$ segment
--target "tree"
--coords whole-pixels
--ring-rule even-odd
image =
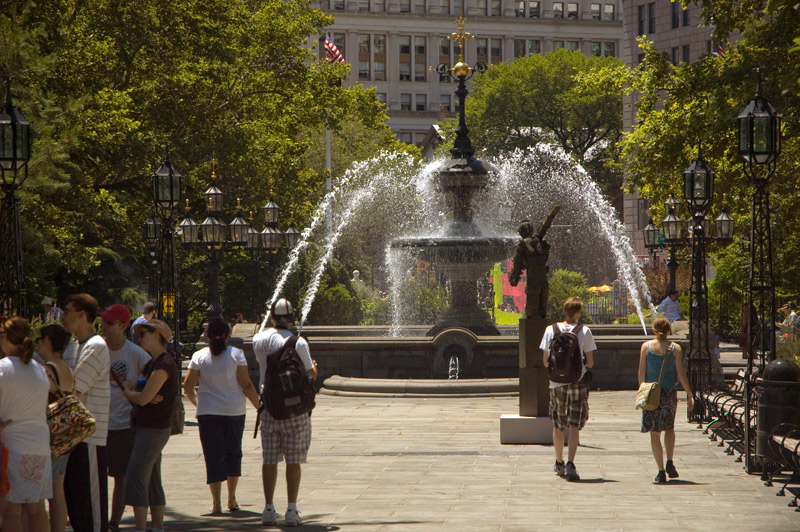
[[[622,126],[623,63],[619,58],[586,56],[577,51],[568,51],[561,49],[547,54],[522,57],[511,62],[494,65],[482,75],[474,76],[472,91],[466,103],[466,116],[473,144],[493,156],[501,153],[542,143],[556,144],[573,157],[576,162],[586,167],[609,195],[617,197],[621,188],[621,172],[606,163],[615,159]],[[450,124],[442,127],[444,132],[451,131],[454,127]]]
[[[549,280],[549,291],[547,307],[547,317],[548,321],[553,322],[564,320],[563,305],[566,300],[571,297],[578,297],[585,300],[590,296],[585,275],[581,273],[562,269],[556,269],[552,274]],[[585,311],[582,319],[585,321],[591,317]]]
[[[211,0],[204,2],[165,0],[75,2],[55,0],[44,3],[20,0],[0,6],[0,78],[14,75],[15,99],[33,125],[35,136],[29,179],[21,193],[24,252],[28,285],[34,299],[43,295],[62,296],[74,290],[91,290],[105,304],[118,298],[123,287],[145,288],[148,256],[138,228],[151,211],[150,175],[162,160],[164,145],[169,143],[172,162],[184,174],[185,192],[195,217],[204,210],[202,194],[209,182],[212,155],[216,153],[219,182],[231,206],[239,196],[245,211],[259,211],[272,189],[282,208],[301,224],[324,192],[325,171],[309,154],[321,145],[322,124],[328,122],[334,131],[347,131],[347,142],[340,145],[341,167],[376,150],[397,146],[386,122],[386,110],[368,90],[335,86],[348,67],[317,60],[313,44],[332,19],[303,0]],[[204,298],[202,256],[182,254],[181,289],[191,307],[201,307]]]

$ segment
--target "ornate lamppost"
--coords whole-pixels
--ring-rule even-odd
[[[739,152],[743,162],[744,173],[755,188],[751,204],[751,221],[747,302],[747,343],[748,361],[745,384],[745,442],[746,470],[752,473],[756,466],[752,450],[754,446],[754,435],[751,426],[757,405],[755,393],[755,379],[776,356],[775,335],[775,288],[774,283],[769,200],[769,181],[775,171],[777,160],[781,150],[781,117],[762,94],[762,77],[759,69],[756,95],[737,118],[738,126]]]
[[[676,275],[679,264],[676,255],[678,250],[688,245],[688,241],[680,236],[681,222],[678,216],[679,203],[671,192],[664,204],[667,214],[662,222],[663,234],[654,224],[652,216],[643,231],[645,243],[645,247],[653,253],[660,249],[666,249],[669,253],[667,264],[669,275],[668,293],[676,289]]]
[[[30,156],[30,124],[18,108],[13,106],[11,92],[11,81],[9,77],[6,81],[6,102],[0,110],[0,177],[3,196],[0,208],[0,315],[10,316],[15,315],[25,316],[26,310],[26,289],[22,261],[21,236],[18,201],[15,193],[23,184],[27,177],[27,166]]]
[[[270,191],[270,198],[263,208],[264,213],[265,227],[263,231],[259,232],[254,228],[252,211],[250,215],[250,224],[248,230],[246,248],[253,258],[254,274],[256,289],[253,293],[253,316],[257,318],[263,298],[261,291],[259,256],[263,253],[268,254],[270,266],[270,278],[274,268],[274,262],[278,252],[284,244],[285,236],[278,228],[278,219],[280,208],[274,201]]]
[[[175,332],[175,341],[173,345],[173,355],[178,363],[180,362],[180,340],[179,300],[177,286],[177,269],[174,222],[176,210],[181,203],[182,175],[171,163],[167,146],[164,161],[151,177],[153,193],[153,210],[150,217],[144,222],[143,231],[146,241],[150,242],[154,249],[151,253],[155,288],[150,295],[155,295],[158,302],[158,315],[160,319],[171,325]]]

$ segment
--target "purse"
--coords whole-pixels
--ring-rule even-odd
[[[57,390],[58,399],[48,405],[47,414],[47,420],[50,432],[51,457],[56,457],[66,454],[87,437],[93,434],[96,429],[96,421],[94,417],[78,398],[70,394],[64,394],[61,390],[57,371],[53,368]]]
[[[635,403],[635,408],[641,409],[647,411],[652,411],[657,409],[660,403],[661,393],[661,383],[668,358],[673,352],[675,344],[673,343],[672,348],[665,354],[659,375],[658,381],[654,382],[645,382],[641,383],[637,392]]]

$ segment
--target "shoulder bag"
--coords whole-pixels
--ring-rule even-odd
[[[73,395],[62,392],[57,371],[53,368],[52,373],[55,377],[58,399],[48,405],[47,414],[47,420],[50,431],[51,456],[55,458],[67,453],[87,437],[95,433],[96,421],[94,417],[78,398]]]
[[[661,383],[668,358],[673,352],[675,344],[673,343],[671,349],[664,355],[658,380],[655,382],[644,382],[640,385],[636,396],[635,407],[647,411],[652,411],[657,409],[660,403],[661,393]]]

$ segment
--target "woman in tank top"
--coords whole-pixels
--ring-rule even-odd
[[[676,378],[687,392],[687,409],[692,412],[694,403],[692,393],[682,361],[681,347],[675,343],[667,341],[667,337],[671,332],[670,322],[665,318],[657,318],[651,326],[657,338],[645,342],[641,345],[638,378],[639,382],[657,382],[664,363],[664,372],[661,384],[661,397],[659,406],[653,411],[643,411],[641,432],[650,432],[651,449],[659,470],[655,478],[655,483],[667,483],[666,477],[677,478],[679,475],[673,463],[675,440],[674,424],[677,407],[677,389]],[[667,462],[664,466],[664,446],[666,450]],[[664,443],[662,448],[661,436],[664,432]]]

